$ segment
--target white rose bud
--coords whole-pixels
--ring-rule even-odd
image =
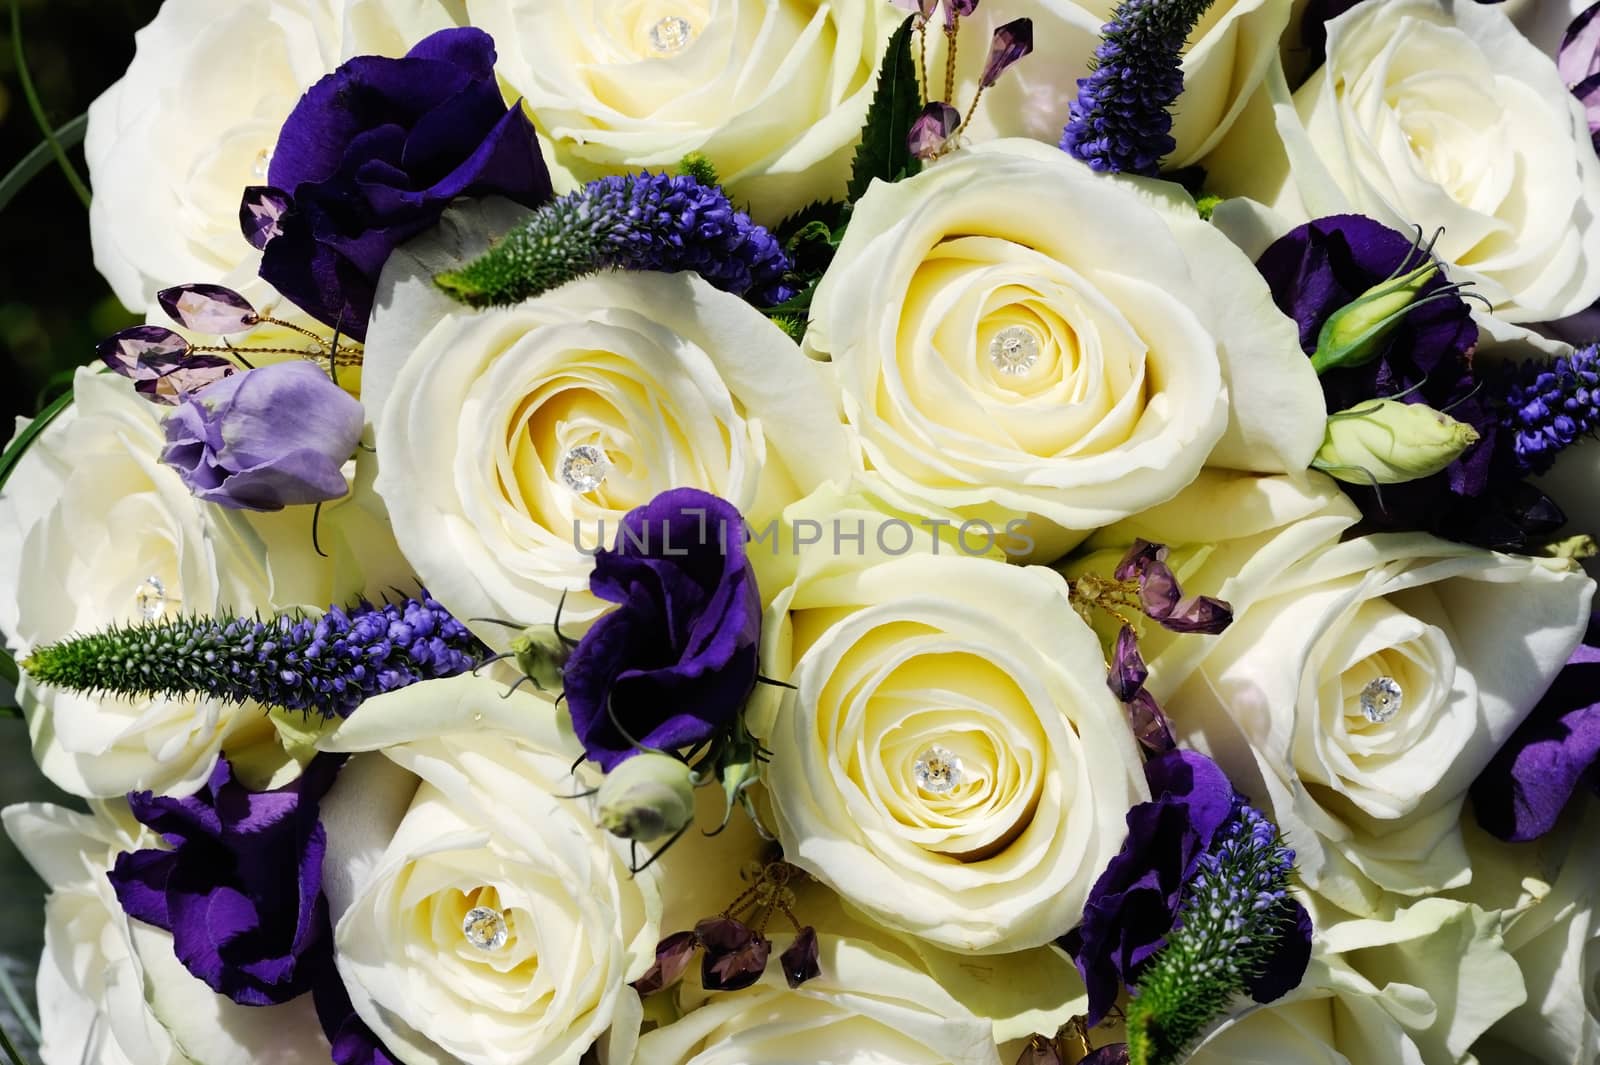
[[[640,842],[648,842],[677,833],[692,822],[694,813],[694,783],[690,766],[673,756],[651,752],[643,752],[623,762],[605,776],[598,793],[597,820],[601,827],[616,836]]]
[[[1364,484],[1395,484],[1427,477],[1444,470],[1480,437],[1473,427],[1425,405],[1383,399],[1367,402],[1328,418],[1324,443],[1312,465],[1345,482]]]

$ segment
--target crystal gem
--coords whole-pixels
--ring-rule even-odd
[[[942,746],[932,745],[920,754],[913,766],[913,774],[918,785],[924,790],[937,795],[947,794],[963,782],[963,766],[960,757]]]
[[[593,491],[603,483],[610,470],[610,463],[604,450],[594,445],[576,445],[566,452],[560,463],[560,477],[572,491],[581,494]]]
[[[1001,373],[1014,376],[1025,374],[1035,365],[1039,357],[1039,342],[1033,331],[1021,326],[1009,326],[999,331],[990,342],[988,352],[990,358]]]
[[[181,335],[172,330],[158,326],[135,326],[115,333],[97,346],[97,353],[104,363],[117,373],[135,380],[151,378],[177,367],[190,352],[190,345]]]
[[[1359,697],[1360,706],[1364,715],[1370,722],[1381,723],[1386,722],[1395,716],[1402,707],[1403,694],[1401,686],[1390,677],[1383,676],[1367,684],[1362,690]]]
[[[164,583],[158,576],[149,575],[135,588],[135,604],[140,616],[147,621],[152,621],[162,616],[168,598]]]
[[[509,936],[509,929],[501,913],[486,907],[475,907],[466,913],[462,923],[462,932],[467,941],[479,949],[489,951],[498,950],[506,944]]]
[[[679,16],[674,15],[661,18],[649,29],[649,38],[652,48],[661,55],[670,55],[681,51],[691,42],[693,35],[693,28],[687,20]]]
[[[181,326],[210,335],[221,335],[241,332],[257,324],[261,320],[252,305],[240,294],[223,286],[197,283],[171,287],[157,292],[157,301],[166,313]]]
[[[961,124],[961,113],[942,101],[934,101],[926,105],[907,133],[907,147],[917,158],[926,160],[934,158],[943,152],[946,146]]]
[[[258,153],[254,161],[252,172],[255,177],[263,181],[267,179],[274,151],[270,148],[263,148]]]
[[[282,233],[281,220],[290,208],[290,200],[287,193],[269,186],[251,186],[246,189],[242,197],[239,215],[241,230],[248,243],[253,247],[260,250]]]

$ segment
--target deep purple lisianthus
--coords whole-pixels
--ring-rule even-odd
[[[578,644],[564,670],[565,694],[576,731],[589,757],[608,771],[638,751],[634,742],[663,751],[688,747],[712,737],[732,722],[756,682],[761,613],[758,589],[744,552],[745,531],[739,511],[725,500],[696,489],[674,489],[627,513],[617,534],[614,550],[597,550],[591,592],[619,607],[598,620]]]
[[[1176,749],[1149,761],[1145,768],[1153,799],[1128,810],[1128,837],[1093,886],[1081,923],[1061,940],[1078,967],[1089,994],[1088,1024],[1097,1025],[1115,1001],[1120,987],[1135,978],[1140,967],[1163,946],[1179,912],[1184,887],[1234,808],[1234,790],[1226,775],[1209,759],[1190,750]]]
[[[284,362],[230,375],[184,397],[165,423],[167,445],[161,457],[199,498],[230,508],[270,511],[289,505],[313,503],[339,498],[348,490],[340,468],[359,442],[363,421],[363,407],[316,366],[306,362]]]
[[[1593,768],[1600,759],[1600,612],[1592,616],[1583,644],[1578,647],[1541,701],[1475,781],[1471,791],[1474,810],[1480,825],[1497,837],[1512,843],[1533,840],[1549,832],[1586,776],[1594,786]]]
[[[244,1006],[284,1003],[309,989],[331,965],[331,934],[326,902],[321,893],[325,832],[318,819],[318,804],[334,780],[342,759],[322,754],[311,762],[297,781],[276,790],[254,793],[235,780],[227,760],[221,758],[203,790],[187,798],[156,797],[147,791],[128,794],[132,815],[162,836],[172,850],[144,849],[120,854],[108,876],[127,915],[172,932],[176,955],[188,971],[215,991]]]
[[[313,1000],[319,1023],[331,1045],[332,1065],[400,1065],[356,1012],[341,977],[331,963],[313,987]]]
[[[366,55],[352,59],[310,87],[284,124],[268,172],[271,187],[288,195],[290,207],[273,221],[279,231],[265,246],[260,275],[317,320],[364,339],[379,274],[393,248],[432,225],[455,197],[499,194],[531,207],[550,199],[552,190],[533,127],[520,106],[506,107],[494,75],[495,50],[491,37],[477,28],[442,29],[419,43],[402,59]],[[247,227],[261,240],[260,224],[247,221]]]

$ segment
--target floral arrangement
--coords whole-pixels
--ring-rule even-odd
[[[1584,565],[1600,532],[1600,9],[1556,0],[726,0],[166,0],[124,77],[90,110],[86,146],[96,267],[145,323],[107,337],[61,401],[22,424],[0,463],[0,624],[35,760],[87,813],[35,802],[4,809],[4,829],[48,884],[37,1056],[47,1065],[717,1065],[1589,1064],[1598,1058],[1600,635]]]

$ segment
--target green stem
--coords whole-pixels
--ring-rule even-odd
[[[14,197],[55,160],[50,141],[41,141],[0,181],[0,210],[4,209]],[[71,149],[83,141],[87,125],[87,115],[81,115],[65,124],[56,131],[56,141],[65,149]]]
[[[49,146],[68,181],[86,208],[90,205],[91,194],[86,184],[74,168],[48,119],[31,77],[26,60],[22,36],[19,0],[11,0],[11,25],[15,59],[19,80],[30,109]]]
[[[4,1051],[10,1065],[25,1065],[24,1061],[9,1039],[2,1026],[0,1026],[0,1046]]]

